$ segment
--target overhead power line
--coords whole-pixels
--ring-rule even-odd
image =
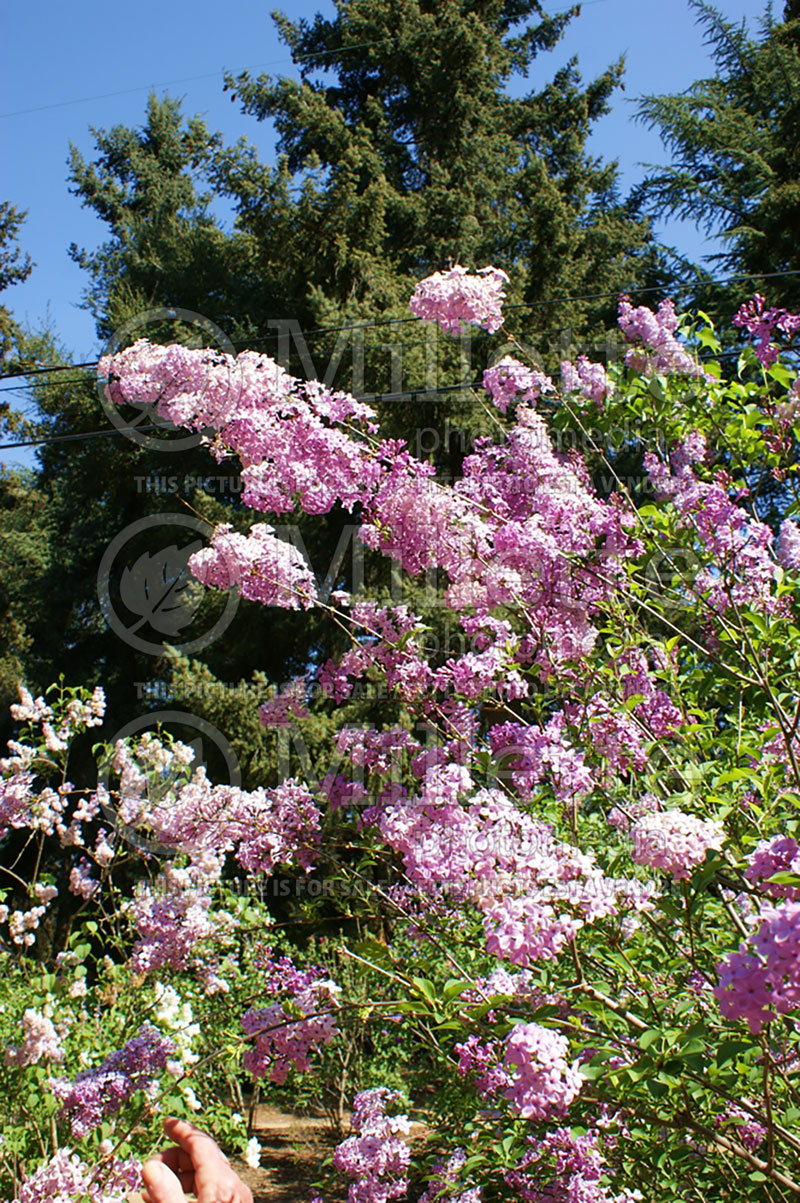
[[[504,306],[505,311],[528,310],[555,305],[611,298],[632,293],[640,294],[663,293],[669,291],[662,286],[651,286],[641,287],[631,286],[627,291],[618,289],[598,293],[559,297],[536,301],[515,303]],[[758,280],[800,275],[800,269],[786,269],[765,273],[736,273],[722,277],[688,281],[672,285],[672,291],[683,291],[699,286],[730,283],[739,280]],[[423,319],[412,316],[400,318],[351,323],[335,326],[313,328],[307,331],[300,330],[299,334],[305,339],[322,335],[341,333],[352,330],[377,328],[401,324],[418,323]],[[52,365],[34,368],[24,371],[0,374],[0,380],[20,380],[28,377],[60,372],[96,369],[97,360],[76,364]],[[232,344],[239,349],[247,349],[281,337],[281,330],[254,339]],[[534,332],[540,336],[551,331]],[[75,379],[70,381],[60,383],[76,383]]]
[[[162,424],[145,424],[122,427],[114,426],[91,431],[64,435],[57,435],[5,444],[0,444],[0,451],[74,441],[81,441],[131,431],[142,432],[146,431],[165,430]],[[484,387],[482,380],[478,380],[450,385],[408,390],[390,393],[378,393],[356,396],[356,400],[371,404],[383,403],[448,394],[456,392],[483,391]],[[740,351],[730,351],[698,358],[700,362],[712,362],[721,358],[739,355]]]
[[[143,91],[169,87],[174,85],[222,77],[226,74],[235,74],[221,68],[211,72],[167,81],[157,84],[150,83],[82,98],[75,98],[0,114],[0,119],[32,114],[59,108],[127,95]],[[305,57],[322,59],[338,54],[364,49],[371,46],[393,44],[397,39],[391,38],[340,47],[334,50],[308,53]],[[285,55],[280,58],[239,68],[236,74],[288,63],[294,63],[294,59]]]
[[[96,430],[65,435],[57,435],[5,444],[0,444],[0,451],[31,446],[37,446],[72,441],[77,441],[132,431],[164,430],[164,426],[157,424],[124,426],[122,427],[112,426]],[[431,395],[437,395],[459,391],[465,392],[477,388],[482,388],[482,382],[477,381],[426,389],[417,389],[394,393],[368,394],[356,399],[368,402],[384,402]]]

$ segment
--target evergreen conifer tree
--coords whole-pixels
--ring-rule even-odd
[[[655,215],[670,214],[695,221],[705,232],[718,238],[721,249],[709,257],[717,271],[752,274],[753,278],[721,291],[704,284],[699,298],[729,318],[741,298],[760,290],[775,303],[800,308],[800,273],[798,242],[800,213],[800,4],[793,0],[785,4],[782,21],[776,21],[769,10],[761,20],[760,37],[752,38],[745,25],[729,21],[706,0],[692,0],[717,69],[714,76],[697,81],[682,94],[644,97],[639,117],[659,132],[672,157],[671,165],[653,171],[641,186],[637,198]]]
[[[361,1],[337,4],[333,20],[278,24],[301,75],[300,81],[240,78],[227,82],[247,114],[276,122],[281,156],[276,166],[265,165],[247,142],[227,147],[198,120],[184,120],[176,101],[151,98],[142,129],[95,130],[97,152],[92,162],[72,151],[71,182],[74,193],[108,225],[109,240],[96,251],[71,251],[91,276],[89,299],[103,339],[146,310],[173,306],[202,314],[220,326],[237,350],[247,346],[278,356],[286,318],[307,332],[316,371],[355,391],[386,393],[395,387],[390,341],[402,360],[401,390],[423,390],[413,406],[388,402],[382,409],[385,430],[408,438],[413,452],[430,455],[444,472],[456,472],[473,435],[486,429],[469,395],[434,392],[457,378],[459,343],[442,335],[436,344],[437,377],[430,395],[428,334],[408,318],[407,301],[415,278],[458,260],[473,268],[490,262],[513,273],[518,333],[555,363],[564,351],[562,329],[598,336],[613,319],[616,291],[658,279],[658,258],[646,222],[617,197],[615,164],[602,164],[587,152],[585,140],[621,78],[621,61],[585,86],[574,61],[521,97],[509,86],[535,69],[577,11],[550,19],[533,0]],[[25,614],[31,684],[45,685],[59,666],[73,679],[94,680],[99,670],[110,686],[118,722],[147,704],[132,694],[132,683],[170,670],[121,646],[99,615],[96,583],[99,560],[117,532],[136,517],[191,505],[211,520],[240,522],[236,493],[176,497],[142,489],[136,482],[205,473],[213,466],[203,448],[179,455],[139,448],[115,438],[48,444],[36,488],[45,495],[52,556],[33,585],[41,602]],[[235,731],[241,702],[213,684],[261,674],[270,681],[282,681],[332,651],[330,625],[320,617],[252,608],[192,666],[182,662],[176,675],[187,695],[202,677],[192,708]],[[85,436],[106,423],[93,382],[73,378],[37,391],[44,434]],[[334,512],[327,521],[298,526],[314,567],[323,576],[333,560],[349,518]],[[363,347],[336,367],[342,325],[366,328]],[[476,339],[468,378],[479,377],[490,343]],[[215,197],[235,206],[235,225],[228,231],[214,212]],[[300,375],[310,369],[295,353],[289,364]],[[363,352],[364,369],[357,381],[356,362]]]

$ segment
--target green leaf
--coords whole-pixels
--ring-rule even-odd
[[[391,955],[387,947],[378,941],[370,938],[366,938],[356,942],[351,946],[354,953],[366,960],[385,969],[394,970],[395,968]]]
[[[412,1000],[408,1001],[403,1001],[393,1004],[393,1009],[400,1013],[411,1014],[423,1014],[428,1015],[430,1012],[430,1008],[427,1003],[421,1001]]]
[[[429,980],[417,977],[413,977],[411,981],[420,994],[433,1006],[437,1001],[437,995],[435,987]]]
[[[780,871],[770,876],[767,880],[770,882],[781,885],[787,885],[796,887],[800,887],[800,875],[789,871]]]
[[[724,1040],[717,1050],[716,1058],[717,1064],[721,1066],[743,1053],[750,1051],[757,1047],[752,1042],[748,1042],[737,1039]]]
[[[472,985],[469,981],[453,979],[449,979],[444,986],[442,994],[442,1000],[446,1003],[451,1001],[465,992]]]

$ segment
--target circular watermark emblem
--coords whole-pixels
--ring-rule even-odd
[[[160,343],[178,343],[193,350],[210,346],[235,358],[236,350],[230,339],[212,320],[191,310],[174,307],[162,307],[148,310],[133,317],[116,329],[103,348],[100,357],[115,355],[139,339],[148,337],[148,331],[157,336],[153,341]],[[187,434],[185,430],[158,415],[153,403],[129,400],[124,407],[114,403],[107,394],[108,379],[98,375],[97,390],[101,404],[111,423],[127,438],[148,450],[175,452],[198,447],[205,432]],[[160,433],[151,431],[155,425]]]
[[[165,643],[169,643],[180,653],[188,655],[207,647],[225,631],[233,619],[241,598],[235,586],[228,591],[224,607],[210,628],[198,631],[200,606],[208,590],[190,574],[189,557],[209,543],[214,527],[196,516],[179,513],[162,513],[141,518],[129,524],[110,543],[101,560],[97,577],[97,595],[102,612],[109,626],[121,640],[137,651],[156,656],[163,655]]]
[[[219,778],[222,770],[228,781],[215,779],[214,783],[240,788],[242,777],[238,759],[228,739],[208,721],[191,713],[174,710],[162,710],[148,713],[132,720],[117,731],[109,741],[112,751],[111,755],[98,763],[98,783],[112,796],[113,751],[118,741],[124,739],[132,740],[138,735],[151,731],[156,735],[163,734],[168,727],[176,727],[180,736],[188,731],[197,733],[189,742],[183,737],[179,742],[188,743],[195,753],[189,768],[191,774],[201,767],[207,767],[210,757],[214,756],[214,777]],[[102,803],[102,810],[117,835],[138,851],[156,855],[175,855],[176,848],[149,837],[134,827],[125,823],[111,804]],[[138,764],[138,768],[145,774],[149,770],[147,764]]]

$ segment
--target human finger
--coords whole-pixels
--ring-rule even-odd
[[[179,1180],[184,1192],[191,1193],[194,1189],[194,1169],[190,1155],[184,1150],[177,1146],[172,1146],[153,1154],[151,1160],[162,1162]]]
[[[161,1160],[154,1158],[145,1163],[142,1170],[145,1188],[143,1193],[146,1203],[186,1203],[186,1196],[179,1180],[166,1164]]]
[[[164,1121],[164,1130],[191,1159],[194,1170],[194,1189],[199,1203],[253,1203],[250,1190],[233,1170],[227,1158],[209,1135],[186,1121],[173,1118]]]

